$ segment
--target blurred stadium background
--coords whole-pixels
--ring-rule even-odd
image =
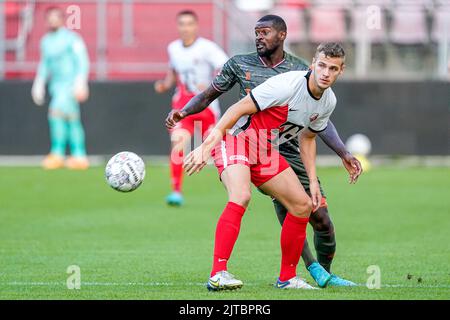
[[[230,56],[254,50],[253,27],[257,18],[269,12],[281,15],[288,23],[288,50],[309,60],[317,44],[323,41],[340,41],[346,45],[348,67],[342,81],[335,86],[339,98],[338,111],[332,116],[344,140],[354,133],[363,133],[370,137],[375,161],[378,156],[435,156],[427,163],[447,161],[449,146],[449,78],[450,0],[234,0],[220,1],[204,0],[184,1],[130,0],[24,1],[0,1],[0,154],[3,160],[15,164],[25,159],[5,157],[15,155],[44,155],[48,150],[48,132],[45,109],[35,107],[30,97],[30,88],[39,57],[39,41],[45,31],[44,14],[47,7],[56,4],[66,9],[69,15],[79,9],[81,16],[78,32],[82,35],[87,45],[91,62],[91,97],[82,110],[87,137],[88,154],[93,155],[108,155],[123,149],[131,149],[138,153],[148,155],[166,155],[169,151],[169,139],[162,123],[170,107],[170,95],[156,96],[151,82],[164,76],[167,66],[166,45],[177,37],[175,14],[185,8],[196,10],[200,17],[201,36],[211,39],[223,47]],[[222,97],[222,109],[237,99],[237,90]],[[325,155],[330,152],[321,144],[319,151]]]
[[[449,78],[450,0],[197,0],[193,1],[161,0],[0,1],[0,298],[21,299],[133,298],[174,299],[450,299],[448,192],[449,171],[450,85]],[[344,141],[357,132],[368,135],[372,146],[371,162],[379,167],[363,175],[355,186],[348,185],[339,158],[319,142],[319,164],[340,167],[319,169],[337,231],[338,248],[333,271],[363,285],[352,290],[331,288],[314,292],[280,292],[268,286],[275,280],[279,259],[279,226],[268,198],[255,191],[236,251],[233,270],[249,283],[240,292],[214,296],[205,290],[203,283],[208,273],[214,228],[226,198],[213,167],[186,182],[186,205],[179,210],[167,207],[163,199],[169,189],[168,155],[170,141],[163,122],[170,109],[171,94],[156,95],[152,82],[163,77],[167,67],[166,45],[177,37],[175,15],[182,9],[194,9],[200,17],[200,34],[222,46],[230,56],[254,50],[253,28],[257,18],[267,13],[277,13],[287,20],[288,28],[288,50],[309,60],[317,44],[322,41],[342,41],[348,54],[346,74],[334,87],[339,103],[332,118]],[[39,41],[45,31],[44,11],[53,4],[82,14],[78,31],[86,42],[91,62],[90,99],[81,106],[88,152],[95,167],[85,172],[58,170],[52,172],[22,166],[38,166],[49,149],[47,108],[34,106],[30,92],[39,57]],[[139,190],[130,194],[119,194],[105,185],[103,165],[107,157],[123,150],[132,151],[150,160],[146,180]],[[67,265],[80,265],[82,272],[82,291],[66,290]],[[382,290],[367,290],[367,266],[376,264],[382,269]],[[239,97],[235,89],[221,97],[222,111]]]

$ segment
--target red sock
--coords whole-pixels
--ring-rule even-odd
[[[241,221],[246,209],[238,204],[232,202],[228,202],[221,216],[220,217],[216,227],[213,266],[211,276],[215,275],[218,272],[227,270],[227,262],[231,255],[234,246],[239,234]]]
[[[183,177],[183,167],[182,169],[183,161],[183,151],[178,151],[180,152],[173,151],[171,155],[170,162],[170,170],[171,176],[172,190],[176,192],[181,192],[181,189]]]
[[[296,270],[303,248],[306,235],[306,228],[310,218],[300,218],[288,213],[287,214],[283,224],[281,234],[281,241],[280,239],[282,256],[280,276],[280,281],[286,281],[296,276]]]

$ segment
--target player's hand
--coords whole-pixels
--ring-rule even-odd
[[[37,79],[36,79],[33,84],[31,92],[31,94],[33,101],[36,105],[41,106],[44,104],[45,100],[45,84],[41,81]]]
[[[206,164],[210,154],[210,149],[208,148],[203,144],[202,144],[191,152],[188,155],[185,159],[184,162],[183,166],[186,172],[189,176],[193,174],[193,173],[197,173],[201,171]]]
[[[183,111],[177,110],[172,110],[168,115],[165,121],[165,124],[168,129],[173,129],[179,121],[186,117],[186,115]]]
[[[163,93],[167,91],[167,89],[163,80],[159,80],[154,83],[154,88],[156,92],[161,94],[162,93]]]
[[[346,153],[342,159],[343,164],[349,174],[349,183],[352,184],[356,183],[360,175],[362,174],[363,170],[360,161],[350,153]]]
[[[319,209],[321,203],[322,197],[319,184],[317,180],[317,179],[313,181],[310,181],[310,187],[311,199],[313,204],[313,208],[312,212],[314,212]]]
[[[75,85],[74,92],[75,99],[80,103],[86,102],[89,96],[89,89],[87,83],[80,83]]]

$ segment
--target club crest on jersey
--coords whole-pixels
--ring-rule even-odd
[[[311,115],[309,119],[311,123],[312,122],[315,121],[319,116],[319,114],[317,113],[315,113]]]

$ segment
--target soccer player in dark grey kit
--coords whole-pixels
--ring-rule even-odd
[[[249,91],[273,76],[290,71],[299,70],[308,70],[308,65],[305,61],[285,52],[284,43],[287,33],[287,28],[283,19],[275,15],[266,15],[257,21],[255,28],[256,52],[233,56],[223,67],[220,73],[208,88],[190,100],[182,110],[172,110],[165,121],[168,128],[173,128],[177,122],[186,117],[202,111],[223,93],[230,90],[237,82],[240,87],[240,98],[245,97]],[[314,244],[316,251],[317,259],[313,256],[306,240],[302,254],[307,269],[319,287],[334,286],[354,286],[354,283],[331,273],[331,266],[336,248],[334,227],[329,215],[325,196],[321,187],[323,198],[319,209],[311,214],[310,223],[314,230]],[[350,174],[350,183],[355,183],[362,171],[359,161],[347,151],[333,124],[329,121],[326,129],[318,134],[321,138],[342,160],[344,166]],[[293,139],[279,145],[279,152],[286,159],[297,175],[305,190],[309,194],[309,180],[305,169],[299,155],[298,139]],[[275,198],[274,205],[279,220],[282,225],[288,211]],[[246,123],[241,124],[245,128]],[[249,119],[245,120],[250,123]]]

